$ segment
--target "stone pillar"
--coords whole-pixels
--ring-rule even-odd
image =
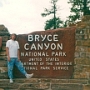
[[[78,79],[83,78],[90,78],[90,16],[86,15],[88,16],[84,16],[82,19],[82,21],[77,24],[76,35],[76,40],[75,55],[75,59],[74,62],[75,60],[74,74],[74,78],[80,78]]]
[[[6,42],[9,38],[10,35],[7,28],[3,25],[0,25],[0,78],[4,78],[4,79],[8,77],[7,74],[7,65],[6,52],[6,48],[5,45],[6,47]]]

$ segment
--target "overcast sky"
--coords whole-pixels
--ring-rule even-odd
[[[44,8],[50,8],[50,4],[51,6],[50,1],[52,0],[0,0],[0,24],[1,24],[5,25],[8,29],[10,33],[14,33],[19,34],[29,33],[35,31],[42,31],[44,30],[44,26],[45,22],[48,18],[47,16],[47,18],[43,18],[41,15],[42,12],[44,12]],[[70,13],[69,6],[71,6],[67,4],[67,1],[69,0],[58,0],[58,3],[57,4],[59,8],[58,15],[59,16],[64,20],[66,19],[66,18]]]

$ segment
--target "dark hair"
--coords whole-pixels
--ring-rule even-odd
[[[12,35],[15,35],[15,39],[14,40],[18,39],[17,38],[17,35],[14,33],[13,32],[10,36],[10,40],[12,37]]]

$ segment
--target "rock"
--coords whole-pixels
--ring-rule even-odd
[[[0,37],[0,51],[2,47],[2,37]]]
[[[40,31],[27,34],[24,34],[18,35],[17,39],[19,42],[20,48],[21,60],[25,68],[28,73],[34,73],[34,77],[41,77],[64,78],[72,78],[73,72],[74,55],[75,47],[75,29],[77,28],[73,27],[70,27],[72,28],[65,28],[53,30],[44,31]],[[17,71],[15,70],[16,75],[19,76]],[[63,65],[63,63],[68,63],[68,65]]]

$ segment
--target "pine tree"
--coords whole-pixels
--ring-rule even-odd
[[[90,0],[69,0],[69,2],[67,3],[71,4],[71,14],[68,18],[68,21],[73,23],[78,20],[80,20],[81,16],[86,15],[90,15],[90,7],[89,9],[90,5]]]
[[[46,21],[44,29],[46,30],[51,29],[55,29],[61,27],[60,23],[61,24],[64,22],[62,21],[61,21],[59,17],[56,16],[58,10],[57,9],[57,5],[56,4],[58,0],[51,0],[52,8],[50,9],[45,8],[44,13],[40,14],[42,15],[42,17],[50,16],[48,15],[52,15],[54,16],[50,19]]]

